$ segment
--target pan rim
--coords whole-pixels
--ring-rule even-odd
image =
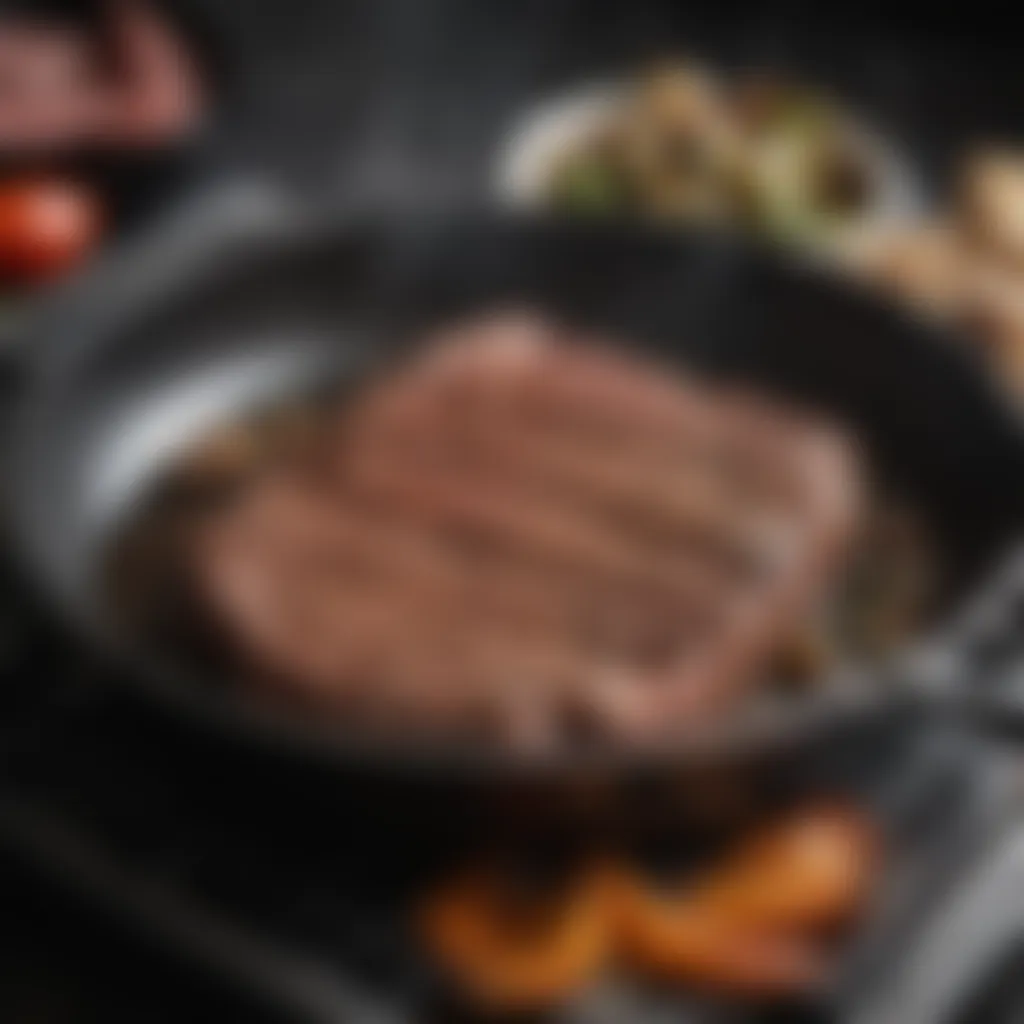
[[[128,325],[137,311],[127,293],[118,314],[94,324],[92,341],[79,331],[76,343],[48,361],[42,348],[29,371],[31,378],[14,413],[8,439],[14,488],[8,511],[16,562],[75,637],[110,663],[110,678],[130,691],[151,695],[161,706],[182,713],[192,723],[320,761],[340,765],[369,765],[386,773],[464,776],[469,769],[478,777],[531,777],[608,771],[641,771],[776,752],[792,744],[803,745],[830,733],[830,729],[855,725],[918,703],[885,666],[871,671],[845,672],[842,679],[826,681],[796,702],[773,702],[770,712],[752,716],[747,708],[695,733],[686,731],[644,748],[611,746],[593,754],[575,747],[527,757],[511,748],[477,749],[451,742],[415,743],[408,737],[366,737],[334,720],[321,722],[256,699],[240,699],[234,688],[213,688],[188,673],[178,671],[99,631],[94,617],[55,580],[38,546],[46,541],[32,530],[27,505],[17,486],[31,460],[32,438],[46,404],[39,402],[96,342]],[[374,228],[365,217],[340,217],[278,224],[270,234],[276,244],[309,246],[320,236],[335,238]],[[187,291],[220,256],[209,242],[208,225],[197,224],[195,238],[208,256],[207,261],[186,261],[185,271],[167,284]],[[86,291],[86,299],[109,289],[133,262],[131,252],[124,252],[119,262],[111,261]],[[561,230],[551,219],[505,214],[493,217],[494,224],[543,224],[546,230]],[[907,312],[876,296],[857,293],[856,297],[906,321],[912,319]],[[673,243],[677,232],[629,224],[626,230]],[[1003,405],[1000,391],[988,388],[997,409],[1011,415],[1015,434],[1024,438],[1019,414]],[[47,329],[58,333],[60,317],[77,324],[74,304],[70,302]],[[784,273],[818,276],[820,268],[798,261]],[[982,375],[975,362],[961,358],[971,374]],[[743,245],[760,259],[758,248]],[[943,331],[931,331],[941,344]]]

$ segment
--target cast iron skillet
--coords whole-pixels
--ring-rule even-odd
[[[1007,552],[1024,520],[1024,433],[961,348],[904,315],[809,268],[788,264],[726,240],[649,229],[513,220],[491,216],[367,223],[322,218],[317,224],[282,217],[255,230],[212,232],[206,223],[127,257],[56,317],[27,358],[25,398],[11,435],[10,514],[16,541],[49,598],[91,639],[115,658],[133,687],[192,719],[289,749],[371,764],[522,769],[524,763],[501,752],[368,741],[339,725],[310,722],[216,680],[196,678],[124,636],[110,612],[101,572],[110,541],[182,444],[254,403],[295,392],[389,352],[419,326],[480,309],[522,302],[622,336],[666,359],[705,373],[744,381],[846,420],[863,440],[872,461],[927,511],[963,595]],[[767,712],[737,714],[721,726],[645,755],[656,762],[814,737],[837,724],[890,710],[903,691],[898,679],[857,677]],[[561,768],[599,755],[563,754]]]

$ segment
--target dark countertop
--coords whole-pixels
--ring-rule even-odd
[[[0,859],[0,903],[4,908],[0,930],[0,1019],[11,1024],[161,1024],[197,1019],[197,1007],[203,1007],[203,1019],[259,1021],[258,1008],[244,1006],[245,1018],[239,1018],[239,1001],[210,982],[163,958],[109,918],[52,887],[27,866],[4,855]]]

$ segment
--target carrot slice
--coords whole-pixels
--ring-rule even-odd
[[[492,1011],[519,1012],[547,1009],[566,1001],[595,978],[608,960],[610,942],[603,873],[588,869],[566,889],[539,897],[518,891],[493,868],[460,875],[432,894],[419,910],[419,928],[433,957],[469,1002]]]

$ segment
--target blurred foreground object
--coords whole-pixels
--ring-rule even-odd
[[[923,312],[964,331],[981,349],[1004,384],[1015,394],[1024,394],[1024,152],[992,148],[971,156],[965,161],[954,200],[947,211],[909,225],[890,225],[849,237],[837,250],[843,265]]]
[[[145,0],[112,0],[106,5],[100,30],[41,20],[0,20],[0,151],[20,156],[49,154],[82,148],[127,149],[165,145],[180,139],[197,125],[203,108],[203,90],[197,63],[168,21]]]
[[[429,954],[467,1002],[494,1011],[546,1009],[564,1002],[597,980],[613,962],[660,982],[762,1000],[797,996],[822,979],[837,930],[849,923],[866,902],[880,862],[880,839],[872,822],[854,807],[836,803],[816,803],[797,808],[744,837],[708,868],[668,884],[651,879],[631,865],[606,863],[599,858],[559,884],[532,886],[517,871],[496,865],[455,876],[433,891],[418,908],[416,925]]]
[[[83,140],[95,113],[92,94],[95,69],[87,40],[82,32],[64,26],[14,22],[6,24],[0,19],[0,149],[21,150],[51,145],[54,140],[74,145]]]
[[[187,133],[198,121],[202,106],[202,91],[198,68],[179,37],[156,9],[139,0],[119,0],[112,8],[109,22],[113,72],[99,125],[99,136],[115,144],[159,145]]]
[[[847,921],[863,904],[877,865],[877,840],[870,822],[852,808],[824,805],[801,808],[743,839],[724,859],[697,877],[667,885],[652,883],[630,870],[619,870],[613,888],[615,927],[622,958],[637,971],[664,980],[760,998],[791,995],[819,980],[826,961],[822,938]]]
[[[884,286],[895,295],[927,315],[942,319],[953,316],[962,307],[963,270],[966,257],[957,227],[943,222],[921,222],[910,225],[884,228],[854,234],[845,239],[840,252],[842,261],[848,269]]]
[[[976,241],[981,248],[1024,269],[1024,153],[1005,150],[990,150],[978,154],[969,159],[964,170],[960,200],[964,226],[969,237]]]
[[[94,249],[101,236],[103,219],[100,200],[89,186],[67,180],[41,177],[16,179],[0,184],[0,284],[29,285],[46,282],[75,266]]]
[[[555,891],[544,885],[537,887],[496,865],[455,877],[430,895],[419,910],[418,927],[433,957],[453,981],[460,995],[476,1007],[498,1012],[540,1011],[559,1005],[592,982],[608,962],[611,936],[607,911],[606,882],[600,869],[589,867]]]

